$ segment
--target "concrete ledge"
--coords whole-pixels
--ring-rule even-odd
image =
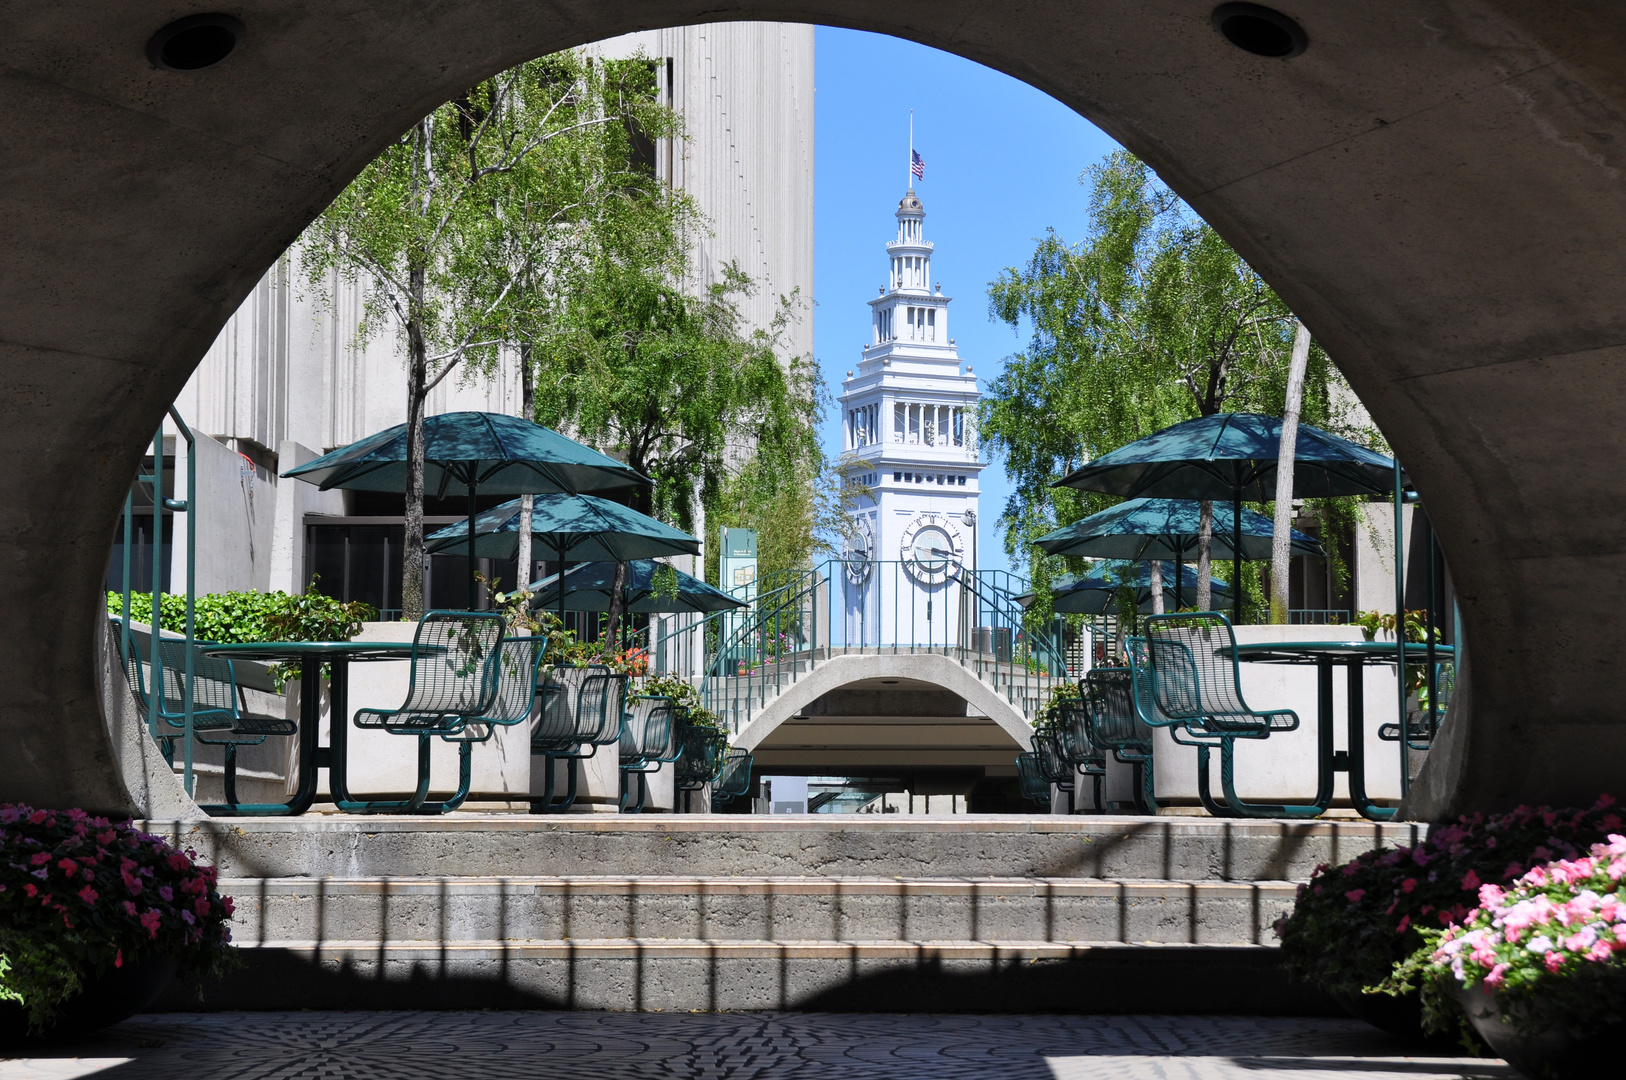
[[[1286,980],[1274,951],[1255,947],[1169,946],[964,942],[816,942],[772,943],[647,942],[606,940],[444,948],[436,944],[381,948],[368,943],[243,950],[243,964],[230,975],[199,988],[174,985],[151,1011],[334,1009],[439,1009],[514,1008],[643,1011],[802,1010],[848,1012],[1051,1012],[1084,1014],[1161,1013],[1302,1016],[1342,1016],[1330,999]]]
[[[153,821],[142,825],[218,866],[223,877],[577,877],[602,875],[708,877],[879,876],[904,879],[969,878],[1078,878],[1184,881],[1305,881],[1320,862],[1343,862],[1370,848],[1412,845],[1425,835],[1423,826],[1348,822],[1219,821],[1213,819],[971,815],[934,818],[873,815],[742,816],[728,815],[595,816],[455,815],[446,817],[327,817]]]

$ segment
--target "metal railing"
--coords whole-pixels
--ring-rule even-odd
[[[1288,623],[1294,625],[1349,625],[1352,621],[1352,613],[1347,609],[1289,609]]]
[[[952,658],[980,678],[1031,720],[1037,714],[1052,680],[1066,676],[1061,616],[1036,633],[1024,624],[1024,611],[1014,598],[1029,589],[1026,580],[1001,570],[971,572],[951,563],[924,564],[831,559],[814,567],[759,578],[749,607],[691,619],[650,635],[650,673],[685,677],[699,685],[703,703],[736,733],[773,699],[833,657],[866,654],[936,654]]]

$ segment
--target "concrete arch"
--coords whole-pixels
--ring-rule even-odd
[[[822,697],[858,682],[883,679],[909,680],[951,692],[966,702],[967,706],[999,727],[1021,749],[1031,749],[1033,730],[1018,709],[986,683],[951,657],[929,653],[878,653],[835,656],[815,667],[807,676],[794,683],[768,702],[734,738],[735,745],[752,751],[764,742],[771,734]]]
[[[150,34],[183,11],[167,0],[64,1],[0,7],[7,50],[0,100],[10,121],[0,157],[0,473],[0,622],[10,633],[0,657],[0,798],[138,811],[144,799],[122,777],[97,688],[95,636],[110,528],[145,441],[226,318],[299,231],[392,136],[458,89],[526,57],[639,28],[728,19],[805,19],[901,35],[975,59],[1033,84],[1086,115],[1150,163],[1275,286],[1337,358],[1428,499],[1455,573],[1475,662],[1452,742],[1432,759],[1421,813],[1534,800],[1576,802],[1618,782],[1626,760],[1625,679],[1615,642],[1626,606],[1626,442],[1617,423],[1625,400],[1626,83],[1617,60],[1626,41],[1626,8],[1601,0],[1534,6],[1515,0],[1400,0],[1380,7],[1326,0],[1287,4],[1309,34],[1309,51],[1287,62],[1252,57],[1224,42],[1208,24],[1212,0],[983,3],[972,0],[557,0],[491,0],[387,6],[361,0],[248,0],[231,8],[249,28],[246,43],[226,64],[190,75],[151,70],[142,52]]]

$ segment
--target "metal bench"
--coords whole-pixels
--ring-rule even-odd
[[[346,808],[363,812],[440,813],[452,811],[467,798],[471,781],[471,749],[477,738],[464,738],[459,749],[459,786],[452,796],[442,802],[428,803],[432,739],[462,736],[470,724],[483,724],[488,738],[490,719],[481,720],[492,711],[500,683],[504,620],[496,612],[430,611],[418,624],[410,656],[409,685],[405,701],[396,709],[364,708],[356,711],[353,722],[358,729],[374,729],[418,738],[418,771],[415,793],[407,800],[359,801]]]
[[[1131,766],[1133,774],[1134,808],[1144,814],[1156,814],[1155,784],[1152,729],[1140,716],[1135,704],[1134,675],[1129,667],[1093,669],[1080,682],[1081,704],[1091,744],[1113,755],[1118,762]],[[1099,782],[1097,788],[1097,805],[1101,806]]]
[[[531,813],[561,813],[573,806],[579,791],[579,761],[595,756],[599,747],[619,742],[622,729],[627,677],[599,664],[585,667],[556,666],[548,670],[542,689],[542,701],[531,732],[531,755],[544,757],[544,791],[531,801]],[[568,761],[567,795],[555,800],[555,761]]]
[[[648,800],[648,774],[658,771],[663,764],[674,761],[680,752],[671,698],[662,696],[640,695],[629,699],[619,741],[619,765],[621,781],[620,810],[624,813],[641,813]],[[635,803],[628,805],[632,789],[636,787],[637,797]]]
[[[1224,803],[1238,817],[1316,817],[1331,805],[1332,774],[1324,772],[1318,779],[1317,797],[1310,803],[1249,803],[1236,795],[1234,780],[1234,745],[1237,738],[1262,739],[1276,733],[1297,730],[1300,720],[1293,710],[1257,710],[1249,705],[1242,694],[1234,631],[1228,619],[1216,613],[1154,615],[1145,620],[1152,693],[1157,711],[1173,719],[1202,741],[1217,740],[1221,750],[1221,778]],[[1206,780],[1206,753],[1199,750],[1199,779]]]
[[[199,743],[224,747],[223,772],[224,804],[204,804],[199,808],[213,815],[230,815],[262,809],[257,804],[245,806],[237,799],[237,747],[261,744],[267,737],[286,737],[298,734],[296,721],[249,712],[231,660],[204,655],[195,642],[189,650],[186,640],[158,637],[158,658],[162,691],[158,697],[157,719],[167,727],[153,733],[168,763],[174,764],[174,743],[185,736],[187,699],[186,670],[189,651],[192,663],[192,733]],[[123,635],[118,636],[130,688],[142,710],[151,712],[149,689],[151,669],[133,640],[126,645]]]

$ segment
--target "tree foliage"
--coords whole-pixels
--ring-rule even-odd
[[[1127,151],[1117,151],[1084,173],[1080,181],[1089,187],[1089,234],[1073,245],[1051,231],[1041,238],[1025,268],[1008,268],[989,286],[990,316],[1030,335],[1027,347],[1009,357],[980,405],[979,430],[991,452],[1002,456],[1014,488],[1000,516],[1008,553],[1027,553],[1035,583],[1049,580],[1059,567],[1029,545],[1038,536],[1117,502],[1116,498],[1050,485],[1089,460],[1177,422],[1225,411],[1281,412],[1296,321],[1290,310],[1234,250]],[[1314,345],[1309,359],[1302,414],[1304,421],[1371,443],[1375,432],[1351,431],[1354,398],[1323,350]]]
[[[645,214],[641,198],[655,183],[634,152],[638,140],[673,129],[672,114],[656,101],[652,68],[644,59],[610,61],[562,52],[520,65],[470,89],[424,117],[363,170],[308,230],[302,248],[303,267],[312,284],[325,291],[338,281],[356,281],[366,286],[362,337],[393,327],[405,343],[409,426],[403,602],[409,617],[422,613],[423,420],[427,394],[466,360],[493,365],[502,346],[531,338],[556,309],[551,297],[568,291],[593,233],[615,230],[624,213]]]

